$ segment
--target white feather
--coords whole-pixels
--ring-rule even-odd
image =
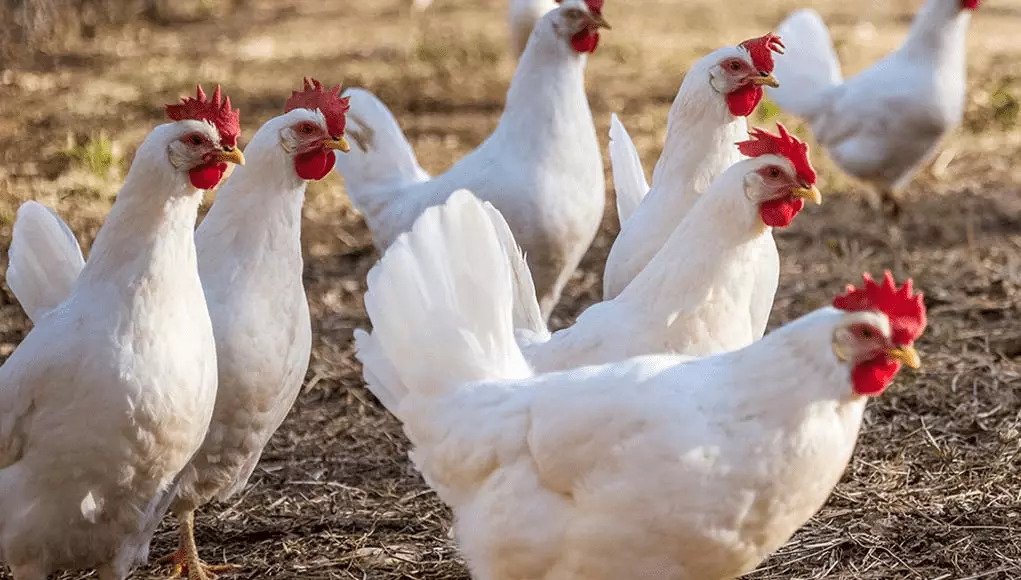
[[[360,336],[358,355],[371,382],[368,386],[384,404],[401,415],[401,402],[408,393],[435,395],[469,381],[480,380],[490,376],[523,377],[531,373],[513,338],[513,272],[487,210],[469,191],[459,189],[443,205],[427,208],[408,233],[400,235],[369,273],[365,306],[373,325],[372,336]]]
[[[621,228],[633,213],[649,190],[649,186],[646,180],[639,155],[627,131],[616,114],[612,112],[611,119],[609,153],[611,164],[619,223]]]
[[[840,64],[827,28],[818,13],[810,8],[804,8],[793,13],[780,24],[776,32],[782,39],[785,46],[785,53],[775,57],[774,77],[782,80],[780,87],[769,89],[769,95],[777,105],[795,115],[811,116],[820,97],[826,90],[843,82]]]
[[[74,284],[85,263],[80,247],[71,231],[55,212],[38,202],[28,201],[20,206],[13,229],[7,274],[8,285],[30,318],[35,322],[62,302],[69,295]]]

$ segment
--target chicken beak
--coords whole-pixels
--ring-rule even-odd
[[[887,350],[887,355],[889,358],[900,362],[909,368],[916,369],[920,368],[921,363],[919,355],[913,346],[909,345],[908,346],[896,347]]]
[[[803,188],[793,188],[792,193],[795,197],[811,201],[818,205],[822,203],[822,197],[820,192],[814,185]]]
[[[347,154],[351,150],[348,142],[344,136],[340,137],[335,139],[330,139],[326,140],[324,144],[327,149],[339,150]]]
[[[752,78],[752,83],[758,85],[762,86],[766,86],[776,88],[780,86],[780,84],[776,78],[772,74],[768,73],[760,73],[760,76]]]
[[[592,13],[591,15],[592,24],[597,28],[613,29],[610,25],[601,14]]]
[[[223,162],[232,163],[241,166],[245,165],[245,159],[241,150],[235,147],[224,147],[218,154],[218,159]]]

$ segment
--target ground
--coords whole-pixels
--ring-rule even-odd
[[[866,188],[840,175],[821,151],[815,150],[825,204],[807,209],[778,239],[783,267],[771,328],[818,307],[867,270],[913,277],[929,306],[929,328],[918,345],[924,364],[919,372],[903,372],[887,395],[871,403],[854,460],[827,506],[750,579],[901,580],[1015,579],[1021,572],[1021,317],[1021,134],[1017,127],[1021,91],[1020,0],[998,0],[982,5],[968,33],[969,93],[965,124],[947,141],[947,152],[906,191],[904,217],[897,228],[887,227],[863,202]],[[506,50],[505,0],[437,0],[425,15],[411,15],[405,1],[334,2],[246,0],[206,17],[156,26],[141,24],[0,71],[0,247],[7,247],[17,205],[34,198],[56,207],[88,248],[113,198],[136,145],[161,117],[161,106],[192,90],[195,81],[223,85],[242,112],[245,141],[260,123],[277,114],[302,74],[370,89],[392,107],[428,171],[441,171],[480,143],[497,123],[515,63]],[[310,187],[305,214],[306,284],[313,313],[314,347],[305,389],[243,494],[227,504],[206,507],[198,516],[197,535],[205,559],[243,565],[234,577],[246,579],[467,579],[467,571],[447,533],[451,516],[410,465],[402,430],[363,387],[351,339],[353,329],[368,325],[362,302],[366,273],[377,258],[364,224],[345,199],[342,178],[333,175]],[[589,65],[587,88],[604,150],[610,111],[619,112],[650,170],[659,153],[667,109],[688,65],[709,50],[769,31],[799,2],[786,0],[759,3],[734,0],[645,0],[631,6],[608,0],[604,13],[613,25]],[[830,25],[847,72],[856,72],[897,45],[921,0],[886,2],[820,0],[813,3]],[[599,296],[601,269],[617,226],[611,190],[604,227],[554,315],[554,326],[563,326]],[[7,288],[0,295],[0,356],[11,353],[30,326]],[[154,555],[176,546],[169,522],[155,539]],[[766,105],[755,118],[759,124],[771,124],[776,112]],[[153,567],[135,572],[134,578],[158,578],[166,571]]]

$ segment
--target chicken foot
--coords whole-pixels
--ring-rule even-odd
[[[185,577],[189,580],[215,580],[219,573],[231,571],[241,567],[233,564],[211,565],[204,563],[199,556],[194,536],[194,512],[190,511],[179,516],[179,547],[175,552],[157,560],[157,564],[172,564],[170,579]]]

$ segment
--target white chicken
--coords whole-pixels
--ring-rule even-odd
[[[537,25],[508,91],[506,108],[494,133],[478,148],[441,175],[431,179],[418,164],[410,146],[388,108],[369,92],[350,89],[351,105],[347,135],[354,140],[352,151],[336,162],[353,205],[364,215],[379,250],[385,249],[400,233],[407,231],[425,208],[442,203],[455,189],[468,188],[497,207],[503,213],[526,252],[544,317],[548,317],[564,286],[596,234],[603,212],[605,200],[602,160],[584,87],[586,56],[597,48],[600,27],[607,26],[600,12],[601,0],[565,0],[559,8],[547,14]]]
[[[244,162],[235,146],[239,131],[238,115],[217,90],[210,102],[199,88],[198,97],[166,108],[172,123],[157,126],[140,145],[124,185],[95,241],[91,258],[57,307],[47,310],[0,370],[0,558],[10,566],[15,580],[42,580],[59,569],[97,568],[100,580],[124,580],[133,566],[146,560],[149,542],[176,491],[179,475],[205,437],[216,394],[216,356],[212,329],[198,275],[193,232],[202,193],[220,180],[229,162]],[[23,289],[43,295],[51,292],[44,284],[34,285],[13,263],[7,276]],[[40,206],[30,206],[22,216],[40,212]]]
[[[721,48],[700,59],[688,71],[674,100],[669,114],[663,151],[655,167],[652,189],[647,185],[639,156],[629,136],[615,114],[611,119],[610,154],[621,230],[613,244],[604,271],[604,301],[617,297],[654,257],[709,185],[725,170],[742,158],[734,143],[747,139],[746,117],[754,111],[763,95],[763,86],[773,85],[774,52],[782,52],[783,44],[776,35],[768,35],[747,40],[735,46]]]
[[[443,207],[428,209],[410,233],[395,242],[370,274],[366,306],[375,331],[371,346],[357,354],[369,371],[398,382],[370,384],[371,389],[401,421],[414,447],[411,457],[427,482],[454,511],[457,539],[474,578],[493,580],[622,580],[727,580],[748,572],[782,544],[823,505],[851,459],[867,398],[881,394],[904,364],[916,368],[920,362],[913,344],[925,327],[925,306],[908,284],[896,290],[889,275],[881,286],[866,278],[865,285],[741,350],[688,362],[686,357],[659,355],[554,373],[535,374],[516,345],[512,325],[512,272],[485,210],[468,195],[456,195]]]
[[[348,150],[344,134],[347,100],[339,98],[340,86],[325,91],[319,81],[306,79],[303,92],[294,92],[286,104],[285,113],[264,123],[245,149],[248,165],[234,172],[217,192],[216,201],[195,234],[200,276],[212,322],[217,351],[219,383],[213,415],[204,444],[182,473],[178,494],[170,508],[180,522],[179,550],[165,559],[173,562],[175,576],[188,570],[190,580],[204,579],[234,566],[207,566],[198,556],[193,532],[194,511],[212,500],[225,501],[245,487],[269,439],[290,410],[304,380],[311,349],[311,321],[302,279],[303,267],[300,238],[301,212],[307,180],[321,180],[334,168],[335,150]],[[72,235],[68,246],[60,219],[44,211],[45,220],[15,226],[14,241],[26,248],[29,240],[60,249],[56,254],[81,255]],[[11,263],[28,262],[12,245]],[[48,273],[60,273],[59,262]],[[53,276],[58,282],[72,276]]]
[[[901,210],[896,196],[911,180],[921,165],[934,153],[944,136],[961,122],[963,112],[966,80],[965,37],[972,11],[978,8],[979,0],[928,0],[916,17],[905,42],[899,49],[852,78],[843,81],[840,65],[825,24],[815,10],[801,9],[790,16],[777,28],[787,47],[786,54],[777,61],[775,75],[781,86],[770,90],[769,95],[783,110],[808,120],[816,139],[844,172],[876,186],[883,202],[895,217]]]

